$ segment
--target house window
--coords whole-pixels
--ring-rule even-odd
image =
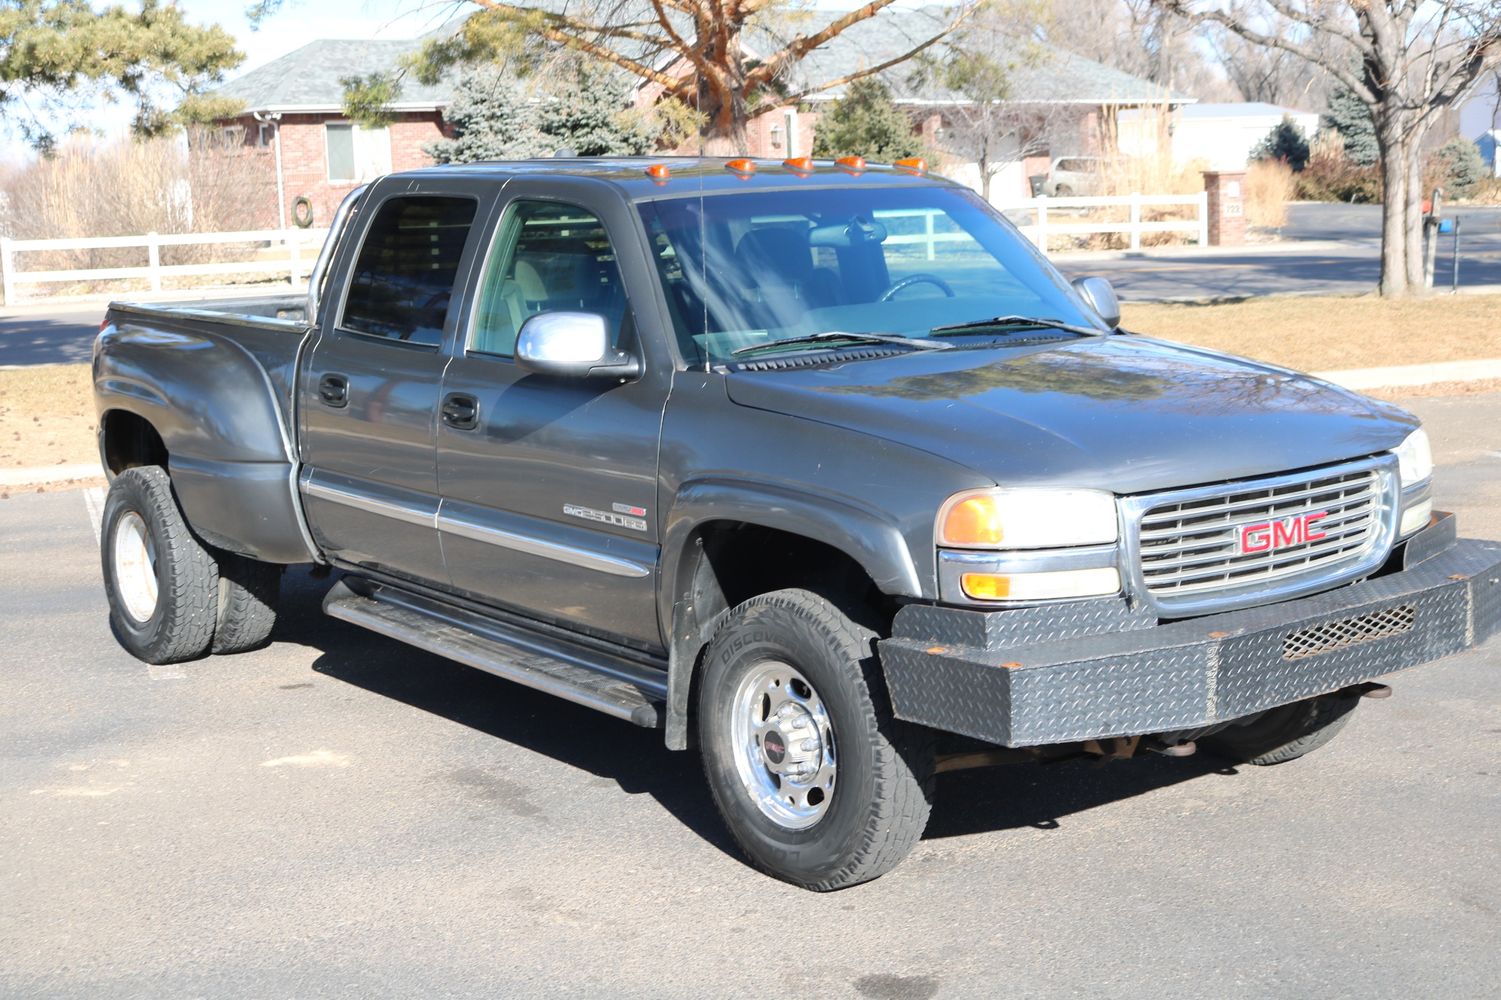
[[[390,136],[386,127],[371,129],[351,123],[329,123],[325,126],[329,181],[335,182],[354,182],[370,180],[391,170]]]

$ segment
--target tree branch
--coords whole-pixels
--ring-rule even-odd
[[[975,4],[966,8],[943,30],[903,53],[876,65],[809,87],[797,93],[780,99],[779,103],[792,104],[803,100],[809,95],[853,82],[881,72],[894,66],[911,59],[943,39],[962,24],[977,9]]]
[[[1325,60],[1314,50],[1285,38],[1264,34],[1216,9],[1197,11],[1189,9],[1186,0],[1154,0],[1164,8],[1197,24],[1212,22],[1220,25],[1254,44],[1286,51],[1326,70],[1367,105],[1374,106],[1380,103],[1377,95],[1363,79],[1335,60]],[[1369,47],[1363,44],[1360,49],[1363,55],[1369,54]]]
[[[676,95],[684,90],[687,81],[662,72],[553,24],[544,18],[544,24],[535,30],[545,39],[620,67],[645,80],[657,83],[665,88],[668,93]],[[539,12],[492,0],[472,0],[478,5],[497,14],[506,20],[520,24],[526,24],[534,20]],[[574,30],[592,34],[592,27],[574,21],[579,26]],[[665,47],[661,39],[656,37],[655,44]]]
[[[854,24],[869,19],[891,4],[895,0],[872,0],[864,5],[827,24],[817,32],[797,36],[777,53],[771,55],[746,78],[746,87],[748,91],[768,83],[786,66],[799,60],[809,52],[840,34]]]

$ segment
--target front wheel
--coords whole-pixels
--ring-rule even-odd
[[[874,657],[874,633],[855,624],[824,598],[802,590],[784,590],[756,597],[734,608],[706,650],[697,714],[703,763],[716,805],[735,839],[755,866],[785,881],[813,890],[833,890],[873,879],[895,867],[919,840],[930,812],[934,758],[931,732],[892,719]]]
[[[1327,744],[1342,730],[1360,700],[1356,697],[1335,694],[1312,698],[1271,709],[1222,730],[1199,741],[1205,750],[1233,761],[1263,766],[1287,762],[1301,757]]]

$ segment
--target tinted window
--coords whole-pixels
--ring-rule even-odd
[[[549,311],[579,311],[601,314],[618,338],[626,302],[616,257],[604,227],[595,215],[579,207],[555,202],[517,201],[508,208],[498,231],[487,262],[469,345],[469,351],[511,357],[520,327],[530,316]]]
[[[341,326],[353,332],[433,347],[440,344],[461,257],[477,204],[470,198],[413,196],[390,199],[377,210],[359,253],[349,286]]]

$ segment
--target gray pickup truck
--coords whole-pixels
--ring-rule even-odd
[[[1430,446],[1412,415],[1298,373],[1123,332],[1108,283],[1067,280],[975,195],[910,163],[618,159],[492,163],[395,173],[351,194],[339,211],[305,297],[179,307],[111,305],[93,356],[101,456],[111,478],[101,552],[113,627],[126,650],[153,663],[252,649],[270,640],[282,568],[311,562],[339,571],[323,605],[331,616],[663,733],[667,748],[698,747],[717,808],[755,866],[800,886],[834,890],[892,869],[923,833],[938,771],[1005,761],[1203,751],[1264,765],[1296,758],[1329,740],[1362,697],[1389,693],[1374,678],[1480,644],[1501,627],[1501,545],[1458,539],[1453,517],[1432,510]]]

